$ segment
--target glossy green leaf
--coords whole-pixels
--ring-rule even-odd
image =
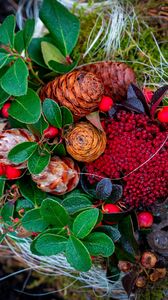
[[[87,249],[84,245],[80,240],[73,236],[70,236],[67,243],[66,248],[66,256],[67,260],[70,264],[73,267],[77,270],[80,271],[85,272],[89,270],[91,268],[92,264],[90,255]]]
[[[1,109],[5,102],[9,99],[10,95],[3,90],[1,86],[0,87],[0,109]]]
[[[54,154],[58,155],[59,156],[66,156],[67,153],[65,148],[64,144],[61,143],[59,144],[55,147],[54,148]]]
[[[33,123],[33,124],[37,122],[39,120],[41,113],[41,104],[40,99],[36,93],[31,89],[28,89],[27,94],[23,96],[19,97],[16,98],[15,101],[13,101],[8,111],[10,115],[11,116],[17,120],[24,123],[28,124]]]
[[[0,52],[0,68],[4,66],[8,59],[10,55],[7,51],[6,53],[4,52]]]
[[[5,186],[5,176],[0,176],[0,199],[2,195],[3,195]]]
[[[37,205],[41,205],[42,201],[46,198],[46,193],[40,190],[35,183],[31,180],[30,176],[25,176],[19,180],[19,185],[20,191],[23,197],[33,202],[33,203]]]
[[[14,204],[10,202],[6,202],[2,208],[1,211],[1,215],[3,222],[10,224],[12,223],[11,218],[12,216],[13,218],[14,208]]]
[[[89,199],[84,195],[80,195],[75,194],[72,192],[66,196],[62,202],[62,204],[68,212],[69,214],[73,214],[82,210],[93,207],[93,205]]]
[[[37,148],[38,146],[39,145],[35,142],[24,142],[17,145],[13,148],[12,148],[8,154],[8,159],[14,163],[17,164],[19,164],[27,160],[33,153]]]
[[[63,106],[61,106],[60,109],[61,109],[62,117],[62,127],[64,127],[64,126],[72,124],[74,121],[73,116],[71,112],[67,107]]]
[[[43,217],[48,223],[49,224],[53,225],[56,227],[63,227],[67,225],[69,220],[69,218],[68,214],[63,206],[61,205],[56,201],[52,199],[48,198],[42,202],[41,209],[41,214]]]
[[[28,169],[31,174],[38,174],[40,173],[46,168],[50,161],[51,155],[47,150],[43,149],[43,150],[39,147],[38,147],[31,157],[28,160]]]
[[[21,199],[19,198],[16,202],[16,211],[18,212],[19,210],[24,209],[24,211],[26,211],[34,208],[34,203],[28,199]]]
[[[80,28],[80,24],[78,18],[69,12],[68,9],[58,2],[59,1],[53,0],[44,0],[42,6],[40,10],[40,18],[45,25],[56,42],[61,52],[66,56],[70,54],[75,46],[77,42],[78,37]]]
[[[31,131],[32,131],[33,134],[39,137],[41,137],[43,135],[43,131],[48,127],[48,123],[47,122],[44,118],[42,114],[39,119],[36,123],[27,125],[28,129]]]
[[[13,15],[9,15],[4,21],[0,27],[0,41],[2,44],[9,45],[11,47],[13,47],[14,43],[14,34],[16,23],[15,16]]]
[[[57,62],[53,60],[50,60],[48,63],[49,68],[55,72],[58,73],[62,74],[67,73],[71,71],[77,66],[78,62],[78,60],[75,61],[71,64],[62,64]]]
[[[52,44],[45,41],[42,41],[41,43],[41,47],[44,60],[47,66],[48,64],[48,62],[52,60],[57,62],[60,63],[64,64],[66,63],[66,59],[62,54],[59,49]]]
[[[25,22],[25,23],[24,27],[23,32],[24,48],[27,49],[30,43],[34,32],[35,24],[35,20],[33,19],[27,19]]]
[[[61,111],[59,106],[56,102],[51,99],[48,99],[48,98],[44,100],[43,105],[43,111],[46,118],[49,123],[54,126],[58,128],[61,128],[62,126],[62,116]]]
[[[51,234],[47,233],[49,234],[45,234],[36,239],[34,246],[38,252],[42,255],[48,256],[55,255],[64,251],[65,251],[67,242],[67,238],[63,237],[65,236]]]
[[[73,225],[73,232],[75,236],[81,239],[87,236],[95,226],[97,222],[99,215],[99,209],[95,208],[91,209],[89,209],[85,211],[80,213],[75,219]]]
[[[109,225],[102,225],[98,227],[94,230],[101,232],[102,232],[109,236],[113,241],[114,242],[118,241],[121,237],[121,235],[117,227],[116,226],[116,225],[111,226]]]
[[[20,58],[18,58],[15,62],[7,71],[1,78],[0,84],[1,82],[1,87],[9,94],[14,96],[18,96],[25,95],[27,92],[27,84],[28,70],[26,65],[24,61]]]
[[[47,68],[46,64],[45,64],[41,50],[41,43],[43,40],[43,38],[33,38],[28,48],[28,52],[29,56],[32,60],[33,61],[42,67]]]
[[[93,232],[84,239],[83,242],[85,246],[88,250],[90,254],[94,256],[98,256],[100,255],[104,257],[108,257],[112,255],[114,253],[115,247],[113,242],[105,233],[97,232]]]
[[[14,46],[14,47],[17,52],[21,53],[24,49],[25,48],[23,34],[23,30],[18,31],[15,35]]]
[[[33,209],[27,212],[26,213],[22,219],[22,225],[26,230],[34,232],[40,232],[47,228],[48,224],[42,217],[40,213],[40,209],[36,208],[38,209]]]

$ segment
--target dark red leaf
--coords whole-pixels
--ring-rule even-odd
[[[164,85],[166,86],[163,86],[157,90],[156,91],[153,95],[152,100],[151,98],[151,103],[150,114],[152,118],[153,119],[154,119],[156,110],[161,102],[165,94],[168,89],[168,85]]]

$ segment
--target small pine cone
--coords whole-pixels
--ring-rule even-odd
[[[13,164],[7,158],[9,151],[18,144],[24,142],[29,142],[35,141],[35,138],[28,130],[24,129],[8,129],[10,130],[1,131],[0,134],[0,163],[7,165],[9,165]],[[25,162],[17,166],[20,168],[22,168],[26,167]]]
[[[106,145],[106,137],[105,133],[99,130],[91,124],[86,122],[81,122],[76,124],[73,128],[69,129],[65,136],[66,147],[67,151],[75,160],[83,162],[91,162],[95,160],[104,152]]]
[[[134,72],[129,66],[124,63],[120,62],[115,62],[108,61],[104,62],[100,62],[86,65],[81,67],[80,70],[91,72],[97,75],[102,81],[103,82],[105,91],[104,94],[113,98],[114,101],[123,101],[126,96],[128,87],[130,83],[136,83],[136,77]]]
[[[38,188],[46,192],[58,195],[64,194],[71,191],[72,190],[76,187],[79,181],[79,171],[80,171],[77,165],[71,158],[63,157],[62,159],[56,156],[51,158],[51,160],[49,164],[44,170],[43,172],[37,175],[32,175],[32,180],[37,183]]]
[[[103,85],[100,79],[96,75],[89,72],[78,70],[61,76],[56,78],[41,89],[40,93],[40,97],[43,101],[46,98],[50,98],[54,100],[59,104],[66,107],[70,109],[73,114],[78,118],[80,118],[88,114],[97,109],[102,96],[104,91]]]

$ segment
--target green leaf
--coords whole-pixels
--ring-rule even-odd
[[[62,204],[68,212],[69,214],[73,214],[82,210],[93,207],[93,206],[89,199],[84,195],[76,195],[76,194],[72,192],[66,196],[62,202]]]
[[[46,168],[50,161],[51,155],[48,151],[39,147],[38,147],[31,157],[28,160],[28,168],[30,173],[33,174],[38,174],[40,173]]]
[[[16,23],[15,16],[13,15],[9,15],[4,21],[0,27],[0,41],[1,43],[6,45],[10,45],[10,47],[13,47],[14,43],[14,34]]]
[[[118,229],[114,224],[114,226],[102,225],[98,227],[94,230],[101,232],[102,232],[109,236],[113,241],[114,242],[118,241],[121,237],[121,235]]]
[[[0,85],[0,110],[2,108],[5,102],[9,99],[10,95],[5,92],[1,87]]]
[[[37,238],[35,243],[34,246],[37,251],[38,252],[42,255],[48,256],[55,255],[64,251],[65,251],[67,242],[67,238],[63,237],[65,236],[50,234],[45,234],[41,236],[40,235],[39,238]]]
[[[18,120],[15,119],[10,116],[9,115],[8,119],[10,126],[10,128],[23,128],[27,129],[27,128],[26,124],[23,123],[18,121]]]
[[[0,234],[0,245],[2,243],[7,234],[8,233],[2,233],[4,234]]]
[[[40,213],[40,209],[38,207],[37,209],[33,209],[27,212],[26,213],[22,219],[22,224],[25,229],[29,231],[36,232],[40,232],[44,230],[48,227],[48,223],[43,219]]]
[[[0,52],[0,68],[4,66],[10,55],[7,51],[6,53]]]
[[[112,255],[114,253],[115,247],[113,242],[105,233],[97,232],[93,232],[84,239],[83,242],[85,246],[88,250],[90,254],[94,256],[98,256],[100,255],[104,257],[108,257]]]
[[[21,53],[24,49],[24,43],[23,34],[23,30],[18,31],[15,35],[14,46],[14,47],[17,52]]]
[[[99,209],[95,208],[91,209],[89,209],[85,211],[80,213],[75,219],[73,225],[73,232],[75,236],[81,239],[87,236],[95,226],[97,222],[99,215]]]
[[[48,98],[44,100],[43,105],[43,111],[46,118],[49,123],[54,126],[58,128],[61,128],[62,126],[62,116],[60,108],[58,104],[54,101]]]
[[[23,32],[24,48],[27,49],[31,41],[34,31],[35,24],[35,20],[33,19],[27,19],[24,26]]]
[[[24,143],[20,143],[13,148],[12,148],[8,154],[8,159],[14,163],[17,164],[19,164],[27,160],[33,153],[37,148],[38,146],[39,145],[35,142],[22,142]]]
[[[10,203],[11,202],[6,202],[2,208],[1,211],[1,216],[3,220],[3,222],[10,224],[12,223],[11,218],[12,216],[13,218],[14,208],[14,204]]]
[[[20,58],[18,58],[15,62],[7,71],[2,77],[1,80],[1,87],[9,94],[14,96],[18,96],[25,95],[27,92],[27,84],[28,70],[26,65],[24,61]]]
[[[61,143],[57,145],[54,149],[54,154],[57,154],[59,156],[66,156],[67,153],[65,148],[64,144]]]
[[[73,123],[74,121],[73,116],[71,112],[67,107],[63,106],[61,106],[60,109],[61,109],[62,117],[62,127],[66,126],[64,125],[69,125]]]
[[[42,201],[46,198],[46,193],[40,190],[35,183],[31,180],[30,176],[27,177],[25,176],[19,180],[19,185],[21,194],[27,199],[31,201],[35,204],[37,205],[41,205]]]
[[[5,176],[0,176],[0,199],[3,195],[5,186]]]
[[[41,106],[40,99],[36,93],[31,89],[28,89],[27,94],[23,96],[19,97],[16,98],[14,102],[13,100],[12,103],[8,111],[11,116],[17,120],[24,123],[28,124],[35,123],[39,120],[41,113]]]
[[[46,222],[57,227],[63,227],[67,225],[69,220],[69,218],[68,214],[63,206],[61,205],[56,201],[52,199],[48,198],[42,202],[41,209],[41,214]]]
[[[32,133],[39,137],[41,137],[43,135],[43,131],[48,127],[48,124],[44,118],[42,114],[39,119],[36,123],[27,125],[28,128],[31,132],[32,130]]]
[[[121,236],[120,241],[124,249],[129,253],[133,255],[133,256],[138,255],[139,249],[139,247],[135,237],[135,234],[131,217],[132,216],[128,215],[119,222],[118,226],[119,232],[120,230]]]
[[[56,42],[59,48],[64,55],[65,56],[69,55],[71,53],[77,42],[78,37],[80,28],[80,24],[78,18],[72,14],[61,4],[57,1],[53,0],[44,0],[42,6],[40,10],[40,18],[45,25]]]
[[[48,62],[52,60],[57,62],[60,63],[64,64],[66,63],[66,59],[62,54],[59,49],[52,44],[45,41],[42,41],[41,43],[41,47],[44,60],[47,66],[48,64]]]
[[[85,272],[89,270],[91,268],[92,264],[91,260],[90,255],[87,249],[84,245],[80,240],[73,236],[70,236],[66,247],[66,257],[71,266],[75,268],[76,270]]]
[[[55,72],[62,74],[67,73],[71,71],[77,66],[78,62],[78,60],[75,61],[71,64],[65,64],[67,65],[59,63],[53,60],[50,60],[48,63],[49,68]]]
[[[17,212],[22,209],[24,209],[26,212],[26,210],[30,210],[30,209],[34,208],[34,206],[33,202],[28,199],[18,199],[16,202],[16,210]]]

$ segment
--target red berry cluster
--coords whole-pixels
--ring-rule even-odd
[[[137,168],[152,156],[161,146],[165,140],[167,135],[166,127],[160,128],[156,122],[152,122],[150,118],[142,114],[135,114],[130,112],[120,111],[117,115],[115,119],[108,120],[105,129],[107,136],[107,146],[104,154],[92,163],[87,165],[87,170],[88,172],[99,176],[108,177],[112,179],[123,178],[122,181],[124,188],[123,196],[127,204],[132,207],[146,206],[150,205],[159,198],[168,196],[168,142],[166,142],[160,151],[156,155],[140,168],[129,175],[128,174]],[[92,183],[94,179],[90,176],[89,180]]]

